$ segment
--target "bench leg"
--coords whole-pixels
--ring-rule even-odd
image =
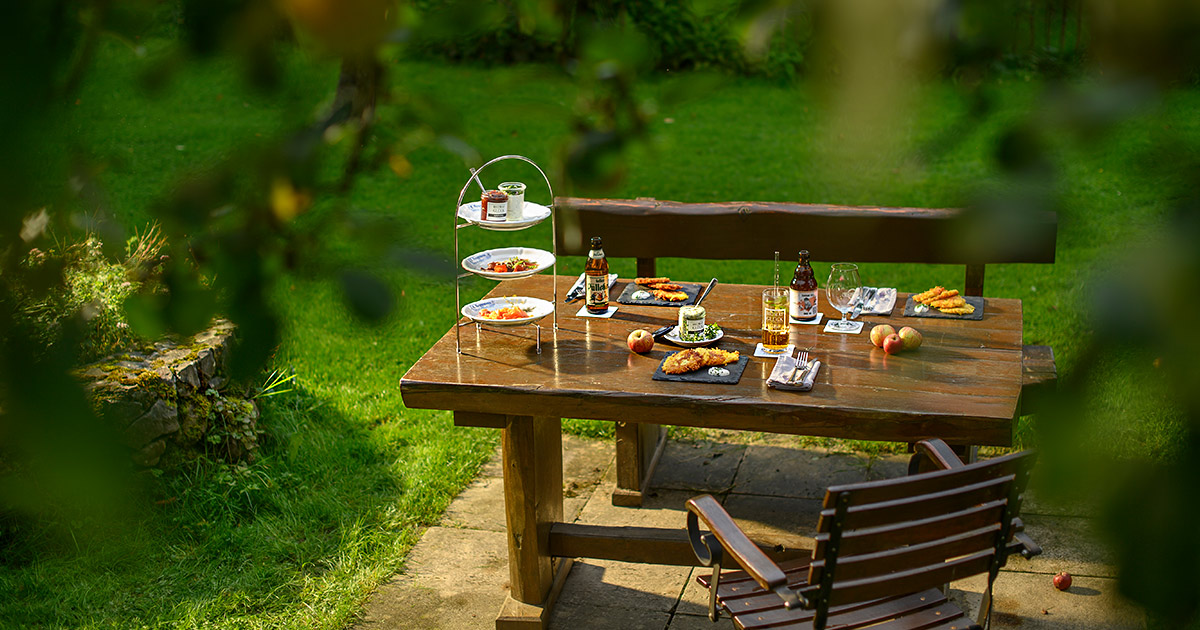
[[[612,497],[612,505],[636,507],[641,505],[644,493],[648,490],[653,471],[665,447],[666,439],[666,428],[659,425],[616,422],[616,449],[617,485]]]
[[[502,455],[510,581],[510,595],[502,607],[496,622],[497,630],[512,628],[546,628],[553,602],[569,570],[571,561],[552,558],[549,552],[549,525],[563,520],[563,484],[561,420],[557,418],[520,416],[506,416],[506,425],[502,432]]]

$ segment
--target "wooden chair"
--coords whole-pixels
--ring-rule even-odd
[[[713,566],[712,574],[698,580],[710,590],[710,619],[716,622],[721,608],[731,615],[738,628],[850,629],[868,626],[882,630],[952,630],[982,627],[990,620],[992,584],[1010,553],[1033,557],[1042,550],[1025,535],[1018,514],[1034,453],[1023,452],[965,466],[941,439],[920,442],[917,449],[940,469],[901,478],[829,487],[819,519],[813,557],[777,566],[741,531],[721,505],[710,494],[688,500],[688,529],[694,551],[703,566]],[[945,584],[981,573],[988,576],[976,626],[966,619],[964,612],[946,598]],[[721,573],[721,562],[727,552],[746,570]],[[711,533],[700,532],[698,521],[703,521]]]

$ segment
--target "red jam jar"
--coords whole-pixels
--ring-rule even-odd
[[[502,191],[496,190],[488,190],[481,195],[481,220],[492,222],[503,222],[507,220],[508,208],[508,195]]]

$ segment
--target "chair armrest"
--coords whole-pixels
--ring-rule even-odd
[[[943,440],[937,438],[919,441],[916,445],[916,449],[917,453],[923,455],[936,466],[937,469],[946,470],[963,467],[965,465],[958,456]]]
[[[723,507],[709,494],[687,500],[689,537],[697,557],[705,567],[720,563],[723,550],[729,553],[762,588],[776,593],[783,599],[786,608],[808,607],[807,599],[787,587],[787,577],[783,570],[766,556],[757,545],[746,536]],[[712,534],[700,534],[698,519],[704,522]],[[715,547],[710,544],[713,535],[720,544]]]

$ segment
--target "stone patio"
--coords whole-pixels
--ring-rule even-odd
[[[669,442],[654,479],[654,490],[640,509],[611,506],[610,495],[615,486],[614,451],[611,441],[564,436],[564,518],[578,522],[684,528],[684,500],[699,493],[714,493],[752,537],[769,539],[773,535],[811,535],[826,485],[905,475],[907,456],[872,459],[860,454],[796,448],[792,439],[778,435],[750,444],[676,440]],[[498,453],[479,476],[450,506],[439,525],[428,529],[409,557],[404,570],[379,588],[366,604],[359,628],[365,630],[404,629],[491,630],[508,588],[502,480]],[[1035,559],[1012,558],[997,580],[992,628],[1121,630],[1145,628],[1144,614],[1117,596],[1114,572],[1095,536],[1093,520],[1075,510],[1056,510],[1033,500],[1023,514],[1029,534],[1045,549]],[[706,618],[707,592],[694,581],[701,568],[637,564],[587,559],[575,562],[551,619],[551,629],[580,630],[596,629],[700,630],[734,628],[726,617],[714,625]],[[978,578],[952,584],[952,596],[973,615],[986,581]],[[1071,588],[1063,593],[1053,588],[1050,576],[1065,569],[1075,577]]]

